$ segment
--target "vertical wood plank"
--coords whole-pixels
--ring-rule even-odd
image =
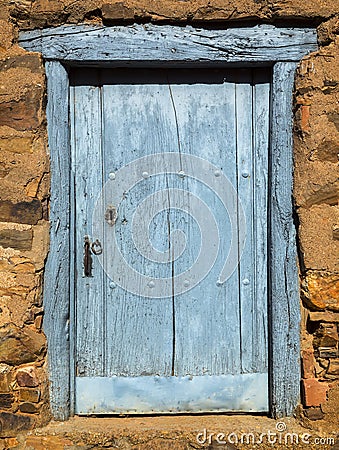
[[[219,276],[231,245],[232,230],[227,210],[211,187],[217,178],[212,173],[209,187],[191,178],[199,175],[193,166],[185,178],[176,177],[176,188],[181,188],[204,201],[216,221],[219,231],[219,251],[217,259],[207,276],[201,280],[197,286],[185,293],[175,296],[175,326],[176,330],[174,372],[176,376],[193,375],[210,375],[240,372],[240,339],[238,295],[239,291],[238,274],[237,269],[223,285],[218,285]],[[235,85],[231,71],[207,71],[204,75],[191,72],[188,79],[181,79],[179,74],[176,79],[170,79],[174,106],[176,110],[179,141],[182,152],[200,157],[215,165],[217,169],[223,172],[234,186],[236,186],[236,149],[235,122]],[[179,275],[192,265],[196,257],[202,240],[212,243],[215,237],[210,235],[210,224],[206,221],[201,223],[198,228],[194,221],[195,211],[187,196],[186,202],[190,205],[192,218],[178,209],[172,215],[173,227],[179,228],[185,233],[187,240],[187,250],[174,264],[174,275]],[[187,283],[195,282],[188,278]],[[232,80],[228,81],[228,75]]]
[[[300,313],[296,245],[296,234],[293,221],[292,190],[293,149],[292,140],[292,96],[296,63],[276,63],[273,70],[271,139],[272,143],[270,167],[271,174],[270,199],[270,219],[271,235],[269,245],[270,293],[270,328],[271,342],[270,353],[271,385],[271,414],[276,417],[290,416],[299,401],[300,371]]]
[[[258,70],[239,72],[239,84],[236,91],[237,105],[237,141],[238,193],[245,212],[247,234],[245,247],[239,264],[240,282],[241,340],[241,347],[242,369],[243,373],[260,372],[265,372],[268,368],[267,350],[268,346],[267,287],[268,270],[267,263],[267,237],[268,205],[267,201],[268,177],[269,111],[270,107],[269,94],[269,73],[267,69],[263,71]]]
[[[237,183],[238,195],[245,214],[246,240],[239,264],[239,296],[241,349],[241,370],[244,374],[253,371],[253,335],[252,318],[255,313],[253,306],[254,306],[255,267],[253,258],[254,254],[254,222],[253,199],[254,195],[253,150],[253,128],[252,113],[253,109],[252,98],[252,75],[250,70],[243,69],[239,69],[238,74],[238,78],[239,82],[236,86],[236,119]]]
[[[69,263],[70,259],[69,242],[69,232],[70,202],[69,193],[70,159],[68,115],[69,107],[68,75],[66,69],[58,62],[46,62],[47,88],[48,101],[47,106],[48,135],[51,160],[50,239],[50,249],[45,268],[44,287],[44,329],[48,342],[48,364],[50,376],[50,403],[53,416],[58,420],[65,420],[69,417],[70,403],[70,354],[69,331]]]
[[[94,76],[93,86],[84,85],[72,87],[74,103],[71,109],[74,120],[74,139],[72,139],[74,146],[75,193],[76,197],[75,206],[75,264],[77,273],[76,284],[76,364],[78,376],[104,376],[104,309],[103,271],[96,255],[91,254],[92,262],[92,276],[84,277],[84,236],[88,235],[93,243],[97,237],[92,235],[92,220],[104,221],[99,217],[94,219],[93,212],[95,203],[102,190],[102,167],[103,163],[101,142],[102,138],[101,90]]]
[[[128,71],[119,75],[112,70],[105,73],[103,89],[104,107],[104,168],[105,180],[109,180],[109,173],[116,171],[130,162],[143,156],[171,150],[173,144],[176,140],[174,120],[169,97],[161,72],[139,71],[139,78]],[[172,372],[173,343],[173,317],[171,291],[168,298],[158,299],[148,298],[128,292],[117,286],[113,289],[107,288],[107,343],[106,376],[130,376],[151,375],[170,376]],[[172,272],[170,261],[159,264],[146,259],[140,255],[134,245],[133,234],[138,234],[141,228],[132,228],[133,216],[138,205],[149,196],[167,188],[167,176],[164,174],[142,180],[137,186],[126,193],[119,206],[117,221],[113,228],[106,227],[106,244],[116,236],[122,253],[130,266],[143,274],[157,278],[171,278]],[[149,213],[155,216],[149,227],[149,236],[143,236],[148,248],[152,245],[161,252],[169,249],[168,211],[155,215],[159,211],[169,205],[154,202],[150,207]],[[165,166],[155,168],[155,172],[165,172]],[[112,258],[108,264],[115,264]],[[107,277],[106,284],[111,281]]]
[[[268,369],[268,342],[269,338],[268,329],[268,250],[267,246],[268,234],[268,175],[269,141],[270,103],[270,96],[271,74],[267,69],[258,69],[253,72],[253,129],[254,133],[253,140],[253,171],[254,187],[253,206],[254,224],[253,228],[254,234],[253,238],[254,246],[253,251],[254,269],[254,299],[252,319],[253,339],[252,370],[259,372],[266,372]]]
[[[76,369],[76,287],[76,279],[77,275],[75,255],[76,244],[75,237],[76,215],[74,214],[75,208],[75,188],[75,136],[74,93],[74,89],[69,85],[69,110],[70,144],[70,219],[69,236],[70,258],[70,294],[69,298],[70,318],[70,396],[70,416],[74,416],[75,412],[76,391],[75,387]]]

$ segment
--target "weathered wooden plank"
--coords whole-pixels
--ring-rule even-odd
[[[70,368],[69,378],[70,393],[69,397],[70,407],[70,417],[75,414],[75,394],[76,362],[76,287],[75,282],[77,274],[76,259],[75,257],[76,251],[75,232],[76,220],[75,214],[71,213],[75,210],[75,152],[75,139],[74,94],[74,89],[69,85],[69,111],[70,145],[70,180],[70,209],[69,238],[70,255],[74,255],[70,257],[70,293],[69,297],[70,319],[70,362],[69,360]]]
[[[266,246],[268,225],[267,220],[268,207],[267,198],[268,125],[269,121],[269,71],[256,69],[251,71],[239,70],[238,75],[239,83],[236,87],[237,173],[238,193],[246,218],[246,229],[247,233],[245,246],[242,253],[239,266],[240,284],[241,365],[243,373],[262,372],[268,369],[267,349],[268,345],[267,320],[267,250]]]
[[[270,170],[271,175],[270,216],[271,233],[269,245],[270,311],[271,335],[270,359],[271,383],[271,407],[272,413],[276,418],[291,415],[299,400],[300,366],[300,314],[296,243],[296,235],[293,220],[292,189],[293,156],[292,133],[292,95],[296,63],[278,63],[274,66],[273,75],[272,98],[271,148],[272,152]]]
[[[237,153],[236,169],[237,171],[237,186],[240,202],[245,214],[246,240],[239,264],[239,287],[240,323],[239,323],[241,339],[241,369],[243,373],[253,372],[253,348],[256,344],[253,340],[253,334],[252,319],[256,312],[253,307],[255,300],[254,296],[255,276],[254,254],[255,250],[254,235],[253,199],[254,195],[253,152],[253,124],[252,115],[253,107],[252,82],[252,72],[241,68],[238,72],[239,83],[236,86],[236,131]]]
[[[125,63],[141,61],[159,65],[160,61],[172,64],[180,62],[199,64],[205,64],[209,62],[233,63],[240,62],[267,62],[288,60],[296,62],[309,52],[316,49],[317,40],[315,30],[304,28],[280,28],[269,25],[260,25],[253,27],[237,29],[215,30],[200,29],[189,26],[181,27],[148,24],[143,26],[135,24],[130,26],[123,26],[105,27],[88,25],[74,26],[64,26],[56,28],[24,32],[20,36],[20,45],[28,50],[41,52],[45,58],[74,62],[94,62]]]
[[[110,273],[110,267],[117,266],[116,254],[113,250],[112,241],[116,239],[124,259],[129,267],[128,271],[135,270],[141,274],[137,280],[129,276],[122,266],[118,275],[125,278],[126,289],[121,288],[120,279],[113,278],[114,288],[107,289],[107,354],[105,375],[139,376],[156,374],[166,376],[171,375],[173,354],[173,319],[171,282],[166,298],[156,299],[145,296],[144,275],[154,279],[171,279],[172,271],[169,250],[167,189],[167,180],[166,167],[155,162],[146,172],[153,170],[160,175],[142,178],[143,169],[139,169],[140,182],[133,188],[133,183],[129,186],[130,190],[121,192],[119,209],[117,221],[113,227],[106,225],[104,242],[107,249],[107,272]],[[104,177],[115,192],[119,189],[118,178],[110,180],[108,175],[115,172],[130,162],[144,156],[170,150],[176,140],[176,132],[169,97],[166,86],[158,82],[163,79],[163,74],[145,71],[133,75],[123,72],[110,71],[102,73],[103,87],[104,126],[103,133],[104,157]],[[163,252],[163,262],[159,264],[152,246],[159,252]],[[148,257],[142,255],[136,246],[140,241],[144,243],[143,247]],[[111,204],[110,195],[106,195],[107,202]],[[161,190],[165,192],[165,196],[160,195]],[[147,204],[142,203],[148,198]]]
[[[93,217],[94,206],[102,190],[102,168],[103,162],[101,142],[102,138],[102,128],[101,91],[96,82],[94,73],[94,81],[93,86],[80,86],[70,87],[73,91],[72,98],[74,102],[71,106],[71,119],[74,123],[73,131],[74,135],[72,141],[74,148],[72,152],[74,159],[72,163],[75,176],[75,209],[73,213],[75,217],[74,237],[75,241],[76,293],[76,367],[78,376],[104,376],[104,348],[105,344],[104,327],[105,316],[104,312],[105,300],[103,281],[104,275],[98,257],[91,253],[92,263],[91,276],[84,276],[84,238],[87,234],[92,243],[98,238],[92,234],[92,220],[98,220],[97,226],[103,227],[103,220],[99,217]]]
[[[254,162],[253,169],[254,188],[253,205],[254,227],[253,226],[255,244],[253,257],[255,270],[253,274],[255,279],[254,286],[254,299],[252,320],[253,336],[252,360],[253,364],[252,369],[258,372],[263,372],[268,369],[268,343],[269,339],[268,326],[268,254],[267,244],[269,231],[268,210],[269,206],[268,201],[268,185],[269,173],[268,169],[269,151],[270,94],[271,74],[264,70],[256,70],[253,75],[253,158]]]
[[[173,275],[177,277],[195,264],[196,257],[207,261],[215,250],[218,258],[207,269],[205,277],[200,277],[198,270],[186,275],[186,284],[191,286],[198,284],[187,292],[177,295],[180,290],[179,280],[174,279],[174,307],[176,333],[175,338],[175,349],[174,372],[175,376],[196,375],[217,375],[229,373],[240,373],[240,328],[234,324],[239,324],[239,307],[238,300],[239,286],[237,269],[224,284],[218,282],[224,264],[231,246],[232,236],[237,240],[237,230],[233,230],[229,214],[236,214],[236,202],[227,211],[228,204],[223,202],[219,196],[231,197],[227,185],[223,184],[223,176],[215,176],[219,172],[224,174],[232,184],[236,187],[236,159],[235,112],[235,72],[222,70],[214,72],[206,72],[204,79],[192,70],[186,80],[180,77],[180,73],[169,77],[169,87],[177,121],[179,147],[178,152],[199,157],[216,166],[207,179],[203,175],[202,166],[197,166],[193,160],[190,166],[183,167],[184,177],[179,176],[173,181],[178,189],[184,190],[177,200],[178,205],[183,204],[186,208],[173,210],[171,222],[173,229],[179,228],[186,236],[186,250],[174,263]],[[213,219],[218,227],[215,233],[213,226]],[[238,256],[236,253],[234,269],[236,269]],[[199,214],[207,208],[207,213]],[[178,147],[178,141],[173,145]]]
[[[76,410],[77,414],[116,414],[129,412],[133,414],[162,413],[218,412],[243,411],[255,411],[266,412],[268,408],[267,393],[261,387],[267,385],[267,373],[257,373],[255,374],[246,374],[211,376],[162,377],[156,376],[141,377],[81,378],[76,378],[76,386],[78,391]]]
[[[69,312],[69,277],[70,263],[69,240],[70,200],[69,195],[70,159],[66,155],[70,154],[69,143],[68,110],[69,103],[68,82],[68,75],[64,67],[59,62],[46,62],[48,104],[47,102],[47,111],[49,146],[51,157],[51,186],[50,219],[51,224],[50,233],[50,248],[45,269],[44,286],[44,329],[48,342],[48,362],[50,378],[50,403],[53,416],[59,420],[66,420],[69,416],[69,402],[70,390],[69,386],[70,374]]]

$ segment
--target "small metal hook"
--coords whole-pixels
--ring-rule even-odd
[[[96,241],[91,244],[91,249],[94,255],[98,255],[102,254],[103,248],[102,250],[102,246],[99,240],[97,238]]]

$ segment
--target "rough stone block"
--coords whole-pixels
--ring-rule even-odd
[[[42,219],[42,206],[40,201],[35,199],[30,202],[25,202],[13,203],[10,201],[0,201],[0,221],[5,222],[13,222],[36,225],[38,221]]]
[[[306,407],[319,406],[326,401],[327,395],[328,387],[327,383],[321,382],[316,379],[302,379],[302,387],[304,404]]]
[[[41,176],[37,176],[39,177],[36,177],[27,184],[25,188],[25,192],[28,198],[29,197],[33,198],[37,197],[38,191],[42,177]]]
[[[322,347],[337,348],[338,343],[339,339],[338,332],[336,324],[325,323],[321,323],[315,335],[314,342],[314,347]]]
[[[336,347],[319,347],[317,350],[317,354],[319,357],[320,358],[336,358],[339,356],[338,351]]]
[[[43,95],[42,94],[42,88],[37,89],[35,88],[28,89],[24,97],[20,101],[14,100],[0,103],[0,126],[8,126],[14,128],[15,130],[22,131],[35,129],[39,127],[41,123],[41,108]]]
[[[34,289],[35,285],[35,267],[31,260],[23,256],[19,256],[17,257],[13,257],[8,260],[11,266],[9,271],[17,274],[16,279],[18,285],[20,286],[20,282],[22,282],[22,286],[26,286],[30,289]],[[13,292],[17,292],[19,295],[23,292],[15,291],[15,288],[10,290]]]
[[[328,205],[333,206],[337,205],[338,201],[339,182],[335,168],[331,162],[338,162],[338,155],[333,153],[338,150],[338,131],[332,128],[336,128],[331,124],[328,128],[327,124],[319,123],[318,127],[324,135],[323,139],[318,143],[314,141],[311,155],[307,162],[303,161],[300,157],[296,159],[296,169],[295,176],[296,182],[295,189],[297,204],[308,208],[319,205]],[[321,217],[331,216],[332,211],[324,209],[315,209],[311,212],[305,211],[301,211],[301,216],[307,215],[314,214],[313,221],[311,217],[308,225],[305,220],[301,223],[306,229],[307,225],[314,227],[313,223]],[[314,135],[313,124],[311,123],[310,128],[309,136]],[[317,232],[321,231],[318,226]],[[328,130],[325,135],[324,130]]]
[[[326,311],[324,312],[310,311],[308,315],[308,320],[312,322],[320,322],[335,323],[339,322],[339,314],[337,313]]]
[[[11,365],[18,365],[28,363],[34,361],[44,354],[45,350],[45,338],[41,333],[37,333],[27,328],[23,330],[13,325],[8,325],[0,329],[0,362]]]
[[[19,250],[31,250],[32,246],[33,232],[32,230],[22,230],[22,231],[11,229],[4,229],[0,231],[0,245],[4,248],[8,248],[8,247]]]
[[[18,341],[13,333],[10,332],[6,335],[2,334],[0,337],[0,357],[2,362],[13,365],[17,365],[30,362],[36,360],[37,356],[26,348],[24,344],[19,340]]]
[[[327,204],[331,206],[337,204],[338,200],[339,183],[338,180],[327,179],[323,184],[310,187],[312,188],[307,189],[304,195],[305,199],[305,206],[308,208],[315,205]]]
[[[15,400],[14,395],[11,393],[0,393],[0,409],[10,409]]]
[[[35,317],[34,322],[35,327],[39,330],[41,330],[42,327],[43,317],[42,315],[39,315]]]
[[[39,408],[35,404],[27,402],[26,402],[19,405],[19,410],[24,413],[34,414],[38,412],[39,412]]]
[[[327,372],[330,376],[331,375],[339,376],[339,359],[331,359],[329,365]]]
[[[315,364],[314,354],[313,349],[307,349],[302,352],[302,368],[303,378],[314,378]]]
[[[27,54],[22,54],[8,57],[0,61],[0,71],[11,69],[16,69],[20,68],[29,69],[33,73],[44,74],[43,62],[40,54],[36,53],[25,53]]]
[[[15,437],[20,432],[26,430],[32,429],[34,423],[34,419],[29,416],[9,413],[5,412],[0,412],[0,436],[9,437]]]
[[[339,312],[339,273],[315,272],[308,272],[308,273],[303,283],[303,299],[308,307],[314,310],[328,309]]]
[[[3,392],[9,392],[11,389],[11,385],[13,381],[13,375],[12,368],[9,366],[5,364],[0,364],[0,391]]]
[[[39,383],[35,368],[34,366],[28,366],[30,367],[25,367],[18,370],[16,374],[16,379],[20,387],[35,387],[39,385]]]
[[[310,281],[309,286],[310,292],[309,297],[310,309],[324,309],[326,308],[339,311],[339,293],[338,295],[339,261],[338,257],[339,251],[339,241],[333,240],[333,226],[338,220],[339,207],[334,205],[324,204],[313,206],[309,208],[299,208],[298,211],[300,222],[299,234],[301,247],[304,259],[304,264],[307,270],[307,277]],[[304,186],[312,184],[304,181]],[[317,168],[313,168],[313,172],[318,172]],[[304,178],[308,178],[308,173],[305,173]],[[304,170],[304,164],[301,169]]]
[[[48,195],[48,186],[49,176],[47,174],[49,170],[49,164],[48,157],[46,153],[45,140],[41,137],[33,142],[31,150],[26,148],[21,149],[17,148],[15,153],[6,150],[6,145],[4,152],[0,152],[0,172],[4,177],[0,185],[0,197],[3,202],[6,201],[16,205],[24,201],[27,205],[20,205],[21,208],[27,208],[34,198],[41,200]],[[0,215],[3,209],[8,215],[8,204],[0,204]],[[2,146],[2,141],[10,143],[12,139],[0,139],[0,149]],[[41,203],[41,213],[40,218],[43,218],[43,207]],[[16,139],[18,145],[20,145],[20,138]],[[11,221],[7,219],[4,221]]]
[[[41,393],[39,389],[20,389],[19,394],[19,400],[24,402],[37,403],[39,402]]]

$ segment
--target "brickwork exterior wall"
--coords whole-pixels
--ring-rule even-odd
[[[304,413],[310,419],[321,418],[326,410],[327,396],[335,400],[339,378],[338,328],[339,324],[339,217],[338,194],[339,110],[339,0],[199,0],[129,0],[105,2],[94,0],[0,0],[0,296],[0,432],[3,437],[15,436],[18,431],[47,423],[50,419],[48,396],[48,376],[46,368],[46,341],[42,330],[43,314],[42,281],[45,260],[48,250],[49,165],[45,111],[46,99],[46,84],[43,61],[38,54],[26,52],[16,44],[19,31],[71,23],[98,22],[106,25],[136,22],[185,23],[201,26],[205,23],[217,23],[221,28],[237,22],[292,24],[318,26],[319,50],[305,58],[298,69],[294,96],[295,178],[294,192],[300,264],[302,323],[302,386]]]

